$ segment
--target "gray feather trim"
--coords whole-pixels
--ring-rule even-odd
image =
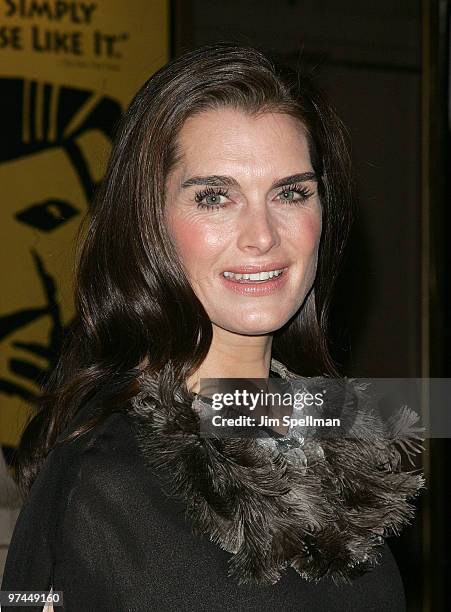
[[[158,375],[141,374],[141,390],[131,403],[128,410],[134,424],[138,443],[148,466],[158,475],[167,493],[183,500],[195,533],[207,535],[222,548],[232,553],[229,572],[240,583],[272,584],[278,581],[284,568],[291,566],[305,579],[317,581],[328,575],[337,583],[346,582],[372,568],[378,561],[383,538],[397,534],[412,520],[415,509],[412,501],[424,485],[424,478],[418,471],[403,471],[402,452],[410,459],[421,450],[421,429],[414,426],[418,417],[405,406],[385,425],[371,410],[361,410],[361,403],[366,400],[366,387],[347,379],[360,403],[358,412],[347,401],[341,412],[349,421],[350,436],[343,438],[322,438],[319,430],[311,440],[293,429],[286,435],[293,444],[284,444],[271,438],[205,438],[199,434],[199,415],[194,407],[195,395],[178,388],[172,395],[166,390],[175,388],[169,363]],[[303,381],[273,358],[270,367],[288,381]]]

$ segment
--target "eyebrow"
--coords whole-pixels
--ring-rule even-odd
[[[239,182],[231,176],[221,175],[210,175],[208,176],[195,176],[188,179],[182,183],[181,187],[184,189],[195,185],[220,186],[229,186],[240,187]],[[315,172],[309,171],[288,176],[276,181],[272,184],[271,189],[282,187],[293,183],[305,181],[318,181]]]

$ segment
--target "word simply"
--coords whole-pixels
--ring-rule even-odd
[[[43,17],[49,20],[60,21],[66,20],[78,24],[91,24],[93,12],[98,8],[96,3],[58,1],[51,2],[44,0],[2,0],[8,9],[4,16],[11,17],[15,16],[23,18],[30,18]]]

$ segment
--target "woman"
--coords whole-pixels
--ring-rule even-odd
[[[38,413],[24,433],[17,461],[18,482],[27,496],[10,546],[2,588],[63,591],[65,610],[363,610],[404,610],[405,600],[400,574],[383,536],[397,533],[413,516],[412,499],[424,483],[420,475],[402,470],[397,446],[418,450],[416,433],[395,426],[389,434],[369,411],[361,411],[357,437],[303,441],[294,428],[247,437],[201,436],[199,422],[209,398],[198,396],[201,378],[280,379],[291,384],[319,374],[331,382],[338,374],[327,351],[326,324],[330,294],[351,221],[349,157],[341,123],[311,80],[277,67],[259,50],[223,43],[194,50],[162,67],[140,90],[122,121],[103,184],[94,206],[80,256],[76,286],[77,319]],[[354,395],[363,401],[365,394],[356,385]],[[405,411],[403,424],[415,420]]]

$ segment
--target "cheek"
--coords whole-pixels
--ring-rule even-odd
[[[193,271],[194,267],[199,268],[204,264],[206,265],[222,251],[224,238],[218,228],[196,219],[191,219],[174,216],[168,219],[168,228],[172,237],[182,262],[186,266],[189,271]]]
[[[306,256],[316,256],[318,249],[322,231],[322,222],[320,213],[303,218],[293,229],[292,239],[297,245],[298,252]]]

